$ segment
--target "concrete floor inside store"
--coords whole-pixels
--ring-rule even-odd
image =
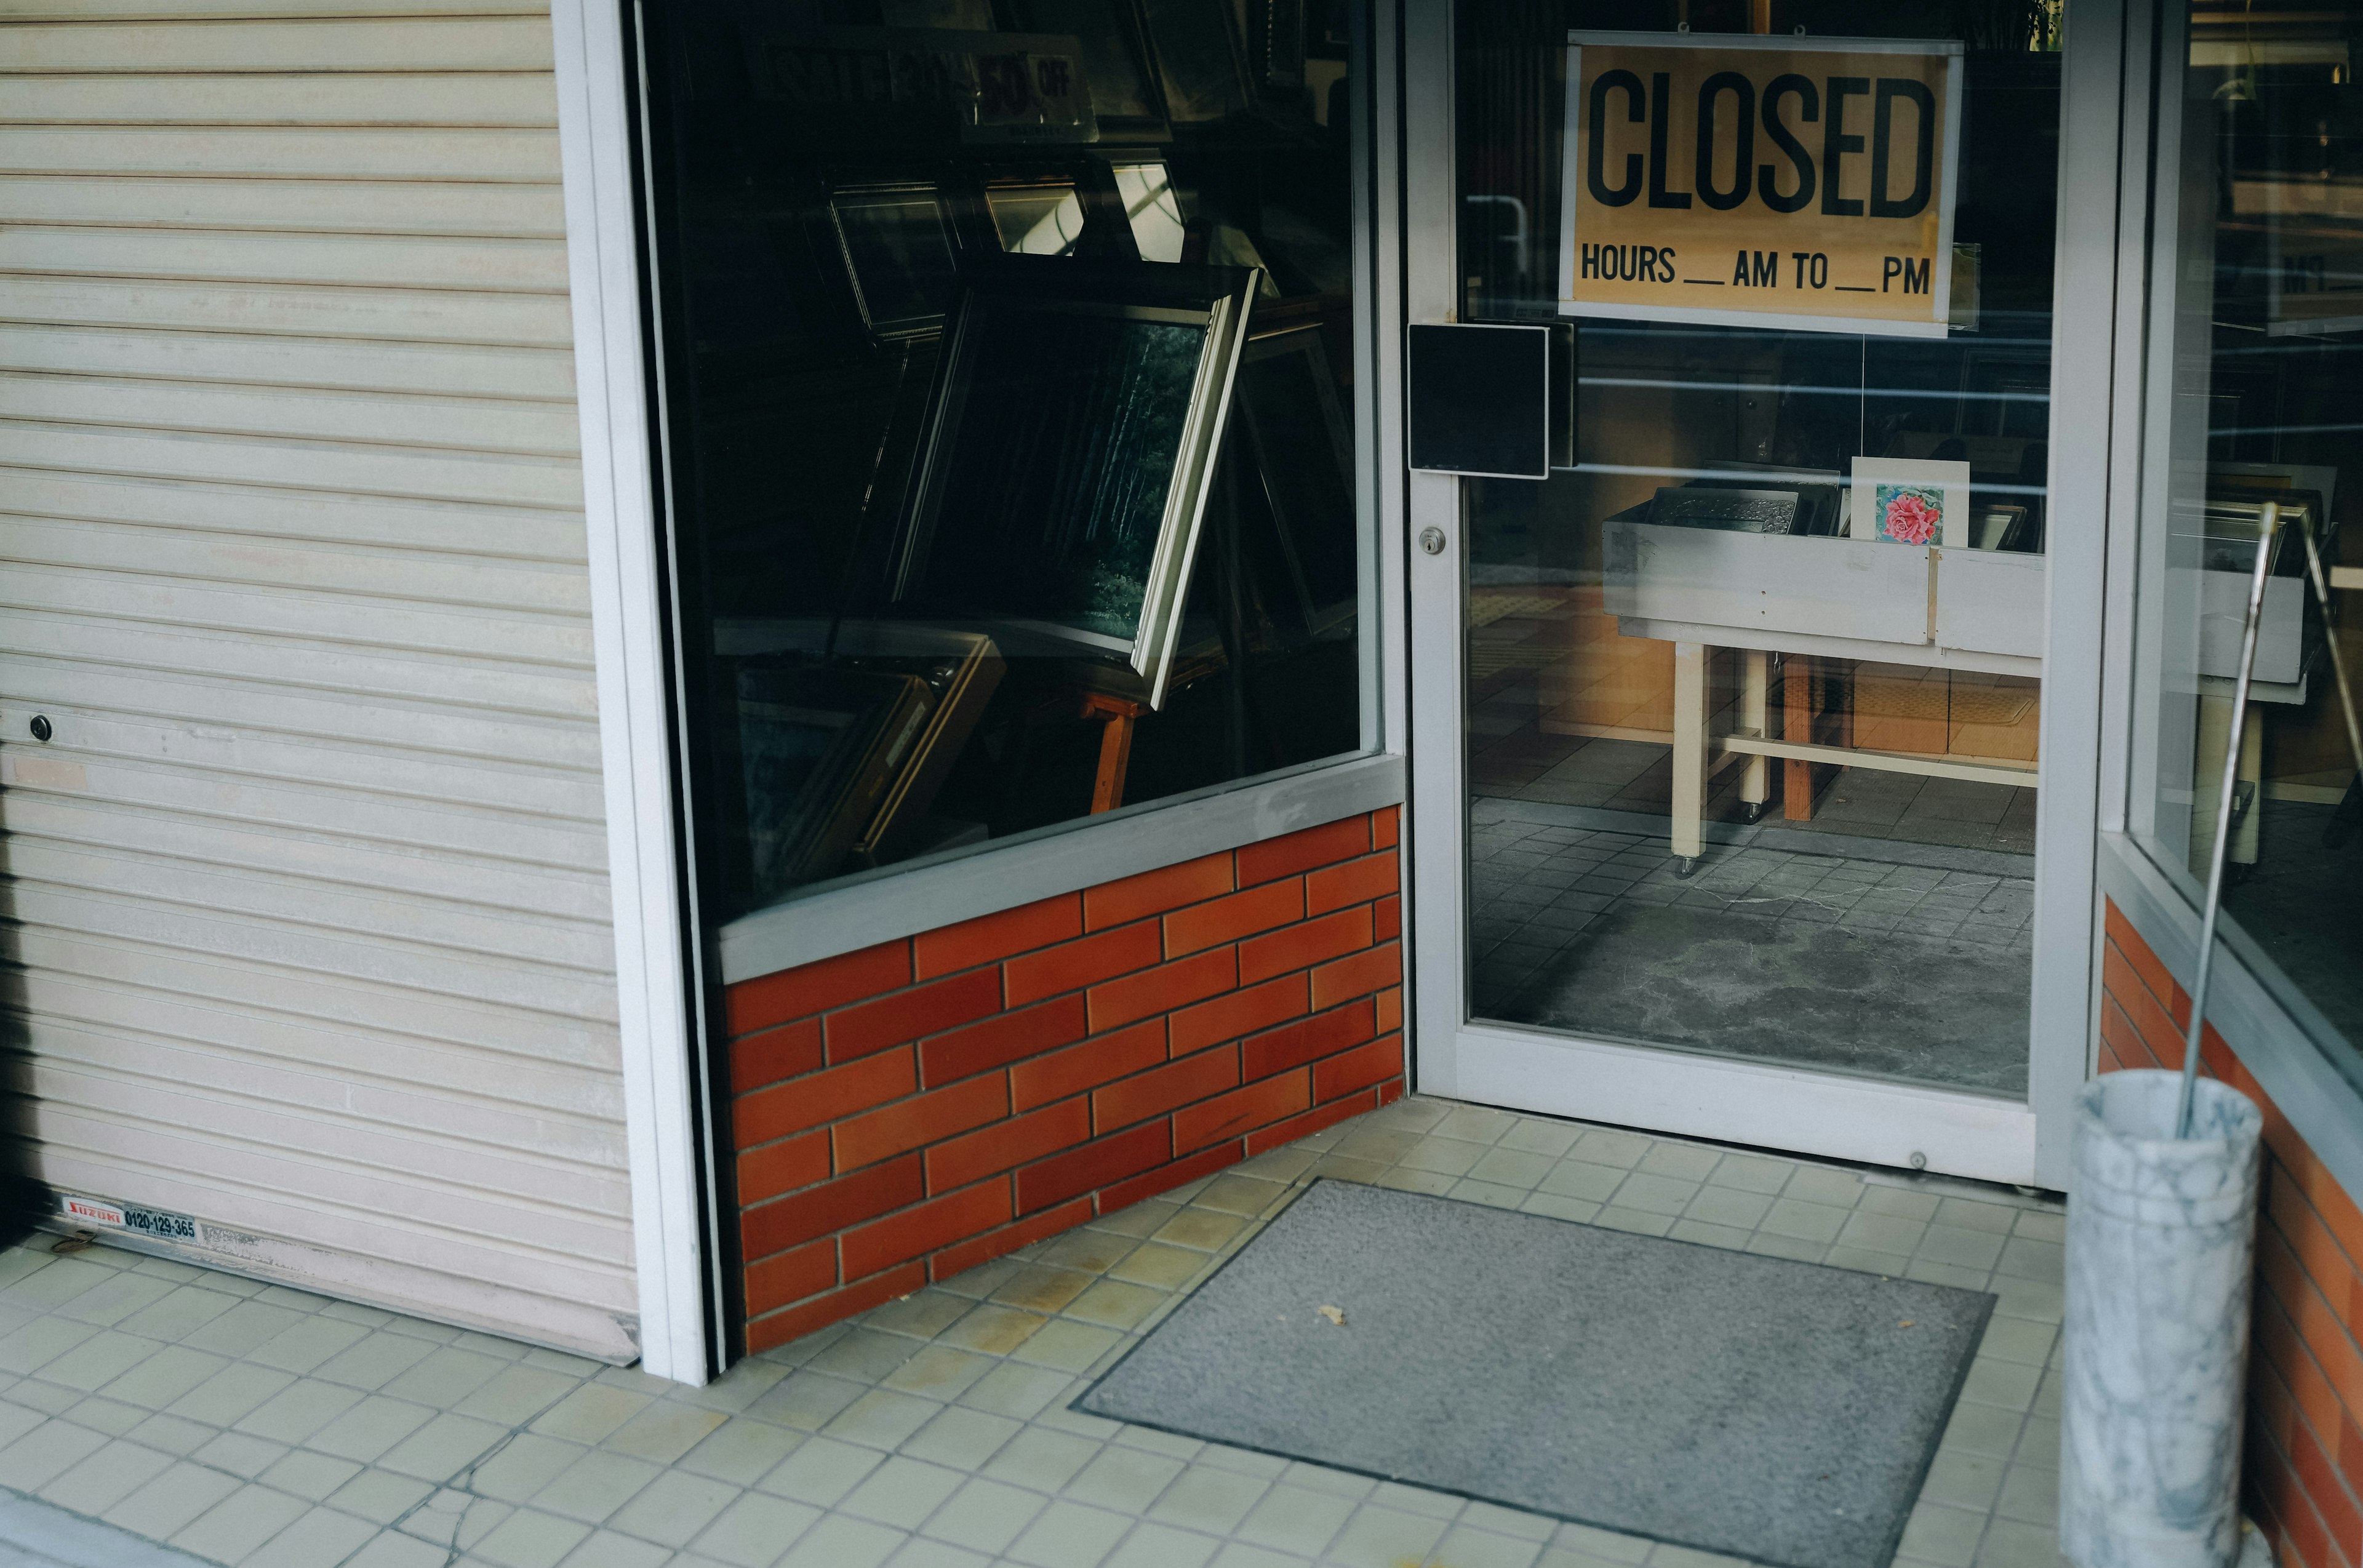
[[[1072,1398],[1316,1177],[1373,1183],[1701,1243],[1993,1292],[1999,1302],[1902,1540],[1899,1568],[2053,1568],[2063,1215],[2057,1204],[2002,1189],[1806,1162],[1414,1096],[739,1363],[699,1390],[487,1336],[103,1246],[59,1256],[45,1236],[0,1254],[0,1560],[94,1562],[61,1553],[110,1541],[129,1568],[197,1562],[250,1568],[1740,1568],[1736,1561],[1075,1413]]]

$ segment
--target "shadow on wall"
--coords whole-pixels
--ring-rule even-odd
[[[6,1051],[6,1100],[0,1100],[0,1248],[22,1241],[54,1207],[53,1195],[35,1173],[34,1085],[27,976],[13,864],[10,803],[31,781],[19,781],[18,747],[0,751],[0,1051]],[[13,727],[28,721],[27,716],[12,715],[0,718]]]

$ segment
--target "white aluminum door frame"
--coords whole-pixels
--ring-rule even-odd
[[[1410,474],[1405,535],[1438,528],[1451,543],[1441,554],[1410,553],[1411,860],[1415,1084],[1423,1093],[1827,1157],[2065,1189],[2071,1097],[2091,1071],[2099,939],[2093,900],[2113,334],[2120,276],[2116,237],[2124,93],[2124,0],[2073,0],[2062,80],[2059,234],[2057,247],[2052,407],[2079,415],[2053,421],[2047,603],[2047,660],[2041,722],[2029,1094],[2025,1102],[1469,1020],[1467,787],[1463,723],[1466,572],[1459,480]],[[1409,321],[1451,321],[1457,306],[1453,28],[1449,0],[1406,6],[1403,43],[1404,308]]]

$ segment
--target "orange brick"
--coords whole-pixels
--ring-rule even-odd
[[[947,1280],[981,1263],[1081,1224],[1093,1216],[1090,1197],[1081,1197],[937,1251],[928,1261],[929,1277],[937,1281]]]
[[[1170,1124],[1158,1119],[1023,1168],[1016,1173],[1017,1212],[1024,1216],[1105,1186],[1171,1160]]]
[[[1378,1032],[1375,1002],[1368,998],[1249,1038],[1242,1043],[1242,1078],[1252,1080],[1293,1068],[1370,1040]]]
[[[836,1240],[827,1239],[750,1263],[744,1272],[748,1314],[750,1318],[829,1290],[838,1284]]]
[[[1236,951],[1226,945],[1092,987],[1086,996],[1093,1030],[1104,1031],[1159,1012],[1167,1012],[1237,985]]]
[[[1373,929],[1376,940],[1383,941],[1400,938],[1402,929],[1401,902],[1399,895],[1391,895],[1377,901],[1372,906]]]
[[[1238,884],[1243,887],[1367,854],[1371,849],[1370,818],[1365,814],[1240,848],[1237,852]]]
[[[1071,939],[1082,932],[1082,895],[1067,894],[924,933],[913,940],[916,977],[923,980],[1002,960],[1012,955]]]
[[[1233,891],[1232,854],[1223,852],[1139,874],[1086,890],[1083,895],[1085,929],[1097,930],[1152,916]]]
[[[924,1265],[915,1262],[901,1268],[846,1285],[838,1290],[749,1320],[746,1330],[746,1348],[750,1354],[785,1345],[811,1332],[916,1289],[926,1282]]]
[[[2338,1445],[2334,1457],[2350,1490],[2363,1497],[2363,1428],[2359,1428],[2352,1413],[2342,1410]]]
[[[1129,1179],[1106,1186],[1096,1195],[1100,1213],[1108,1214],[1237,1162],[1242,1157],[1240,1141],[1232,1140],[1161,1165]]]
[[[1168,1112],[1177,1106],[1215,1095],[1238,1084],[1237,1048],[1224,1047],[1196,1053],[1115,1083],[1092,1094],[1093,1130],[1103,1133]]]
[[[1397,891],[1397,857],[1391,851],[1372,854],[1311,872],[1304,879],[1306,914],[1319,915],[1354,904],[1366,903]]]
[[[1372,917],[1370,906],[1358,906],[1240,942],[1238,951],[1239,978],[1243,984],[1258,983],[1281,973],[1307,968],[1370,946],[1372,939]]]
[[[1006,1180],[996,1180],[960,1189],[847,1232],[841,1239],[842,1265],[847,1278],[856,1279],[977,1235],[1008,1222],[1012,1218],[1010,1187]]]
[[[1002,1074],[993,1074],[964,1080],[838,1123],[832,1129],[837,1169],[848,1172],[966,1131],[1008,1114],[1007,1085]]]
[[[2181,1029],[2139,980],[2122,953],[2112,947],[2103,954],[2103,988],[2107,995],[2117,1001],[2155,1056],[2180,1065]]]
[[[1342,1120],[1375,1108],[1380,1103],[1376,1087],[1315,1107],[1276,1124],[1248,1133],[1245,1138],[1246,1153],[1251,1158],[1269,1150],[1320,1131]]]
[[[1159,929],[1154,920],[1143,921],[1011,959],[1004,965],[1009,1003],[1014,1006],[1065,992],[1081,990],[1095,983],[1153,966],[1162,956]]]
[[[1402,1098],[1408,1089],[1404,1080],[1398,1078],[1390,1080],[1380,1084],[1377,1090],[1379,1106],[1383,1106]]]
[[[2307,1274],[2337,1317],[2351,1329],[2356,1325],[2357,1273],[2297,1184],[2283,1174],[2268,1184],[2266,1207],[2271,1223],[2297,1257]],[[2287,1170],[2275,1162],[2276,1174]]]
[[[2147,1068],[2156,1064],[2147,1046],[2115,997],[2104,994],[2101,1019],[2101,1034],[2104,1047],[2114,1055],[2122,1066]]]
[[[726,1031],[734,1037],[799,1018],[809,1017],[907,984],[911,977],[909,943],[899,940],[729,985],[725,995]]]
[[[824,1024],[828,1059],[834,1064],[950,1029],[998,1011],[1003,1004],[1001,976],[995,970],[988,969],[968,972],[892,994],[829,1015]]]
[[[1010,1071],[1013,1106],[1022,1111],[1071,1096],[1158,1064],[1167,1059],[1166,1019],[1154,1018],[1112,1033],[1093,1037],[1067,1049],[1014,1064]]]
[[[1177,1057],[1215,1043],[1235,1039],[1307,1012],[1310,992],[1308,975],[1298,973],[1222,995],[1205,1002],[1175,1011],[1170,1017],[1171,1053]]]
[[[817,1019],[804,1019],[781,1028],[731,1040],[727,1045],[733,1093],[743,1093],[813,1071],[823,1065],[820,1026]]]
[[[910,1094],[917,1087],[912,1050],[906,1047],[862,1059],[736,1098],[731,1112],[738,1146],[747,1149],[871,1108]]]
[[[2257,1292],[2254,1308],[2254,1336],[2257,1348],[2287,1385],[2298,1408],[2318,1426],[2335,1425],[2344,1410],[2337,1395],[2302,1340],[2270,1284]]]
[[[1080,1097],[1059,1102],[1037,1112],[997,1122],[926,1151],[928,1191],[939,1194],[1087,1141],[1092,1132],[1087,1101]]]
[[[1225,1139],[1237,1140],[1250,1130],[1286,1119],[1310,1107],[1309,1070],[1301,1069],[1247,1084],[1228,1093],[1176,1110],[1173,1117],[1174,1147],[1178,1153],[1186,1153]]]
[[[1313,1063],[1313,1099],[1322,1105],[1341,1095],[1403,1075],[1405,1066],[1401,1035],[1388,1035],[1340,1054]]]
[[[1311,1004],[1315,1010],[1324,1010],[1356,996],[1367,995],[1401,983],[1400,943],[1391,941],[1315,969],[1311,976]]]
[[[2358,1508],[2305,1422],[2293,1422],[2287,1454],[2299,1483],[2321,1516],[2332,1543],[2351,1561],[2363,1553],[2363,1508]]]
[[[2178,1018],[2187,1018],[2188,998],[2160,959],[2112,900],[2108,900],[2104,920],[2109,943],[2117,949],[2147,991]]]
[[[1400,806],[1388,806],[1370,815],[1373,848],[1392,848],[1398,843]]]
[[[1163,917],[1166,956],[1177,957],[1304,918],[1304,883],[1289,878],[1186,907]]]
[[[819,1238],[916,1201],[924,1195],[919,1156],[913,1154],[889,1164],[874,1167],[760,1205],[742,1208],[740,1216],[743,1252],[749,1259],[760,1258]]]
[[[826,1179],[831,1172],[827,1132],[818,1129],[740,1153],[737,1162],[738,1203],[742,1207]]]
[[[922,1042],[918,1050],[922,1082],[929,1088],[1047,1052],[1082,1038],[1088,1029],[1082,996],[1071,994],[1035,1006],[1001,1014]]]
[[[1381,1032],[1400,1029],[1403,1021],[1403,989],[1398,985],[1389,987],[1376,994],[1377,1027]]]

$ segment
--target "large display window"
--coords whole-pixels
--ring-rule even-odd
[[[2363,117],[2353,40],[2363,34],[2363,5],[2335,5],[2276,16],[2270,28],[2230,6],[2196,3],[2169,13],[2164,94],[2169,103],[2149,320],[2152,380],[2137,546],[2132,830],[2195,903],[2213,854],[2227,749],[2237,729],[2224,907],[2229,922],[2292,1001],[2352,1042],[2363,1040],[2363,740],[2356,712],[2363,649],[2354,602],[2363,591],[2363,552],[2350,528],[2363,478]],[[2267,569],[2251,690],[2235,727],[2235,687],[2250,586],[2261,545]],[[2363,1083],[2363,1058],[2340,1052],[2341,1070]]]
[[[724,921],[849,879],[972,852],[1017,836],[1357,751],[1362,739],[1360,479],[1349,409],[1357,379],[1347,13],[1319,0],[1240,9],[1223,0],[889,0],[782,7],[689,0],[642,12],[645,141],[667,526],[674,576],[681,698],[704,914]]]

